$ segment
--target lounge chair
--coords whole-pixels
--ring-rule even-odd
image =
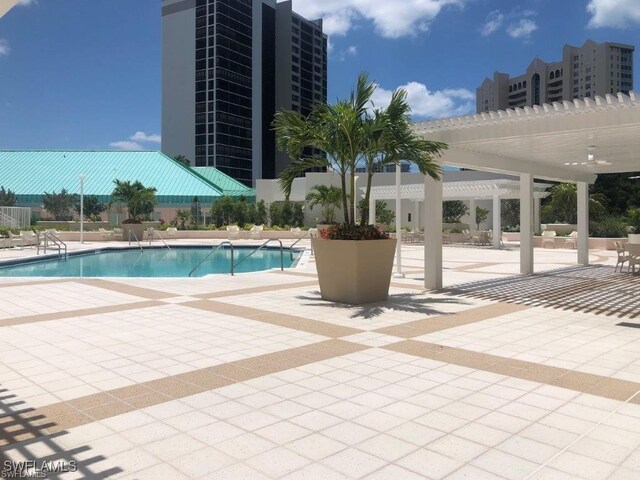
[[[19,234],[13,234],[12,232],[8,232],[10,243],[12,247],[24,247],[24,242],[22,236]]]
[[[29,230],[30,231],[22,231],[21,230],[20,235],[23,241],[23,246],[37,246],[39,243],[39,236],[35,233],[33,231]]]
[[[542,248],[546,248],[546,245],[550,245],[552,246],[550,247],[555,249],[555,242],[556,232],[552,230],[546,230],[542,232]]]
[[[99,228],[98,231],[100,235],[102,240],[113,240],[116,233],[112,230],[107,230],[103,228]]]
[[[577,244],[578,232],[576,231],[572,231],[570,235],[568,235],[564,242],[564,247],[568,248],[569,245],[573,249],[575,249]]]
[[[264,228],[264,225],[253,225],[253,226],[249,232],[251,240],[252,239],[260,239]]]
[[[228,240],[240,239],[239,238],[240,234],[240,230],[239,226],[235,225],[229,225],[225,228],[227,229],[227,234]]]
[[[620,272],[622,272],[622,269],[625,263],[629,261],[630,256],[626,251],[622,242],[616,240],[614,243],[616,249],[617,255],[617,262],[613,272],[617,271],[618,265],[620,265]]]
[[[168,238],[176,238],[177,233],[178,229],[175,227],[168,227],[166,230],[167,239]]]

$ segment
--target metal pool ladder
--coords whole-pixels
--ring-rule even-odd
[[[234,273],[234,269],[240,265],[244,261],[263,248],[271,242],[278,242],[280,246],[280,254],[281,272],[284,268],[283,257],[283,245],[281,240],[277,239],[269,239],[255,249],[248,255],[240,260],[235,266],[232,264],[231,272],[232,276]]]
[[[45,255],[47,252],[48,244],[50,240],[58,250],[58,257],[62,257],[66,259],[68,257],[67,250],[67,245],[61,239],[51,232],[46,231],[42,232],[43,240],[43,248]],[[39,256],[40,247],[39,238],[37,241],[37,253]],[[62,253],[64,250],[64,254]]]
[[[131,236],[132,234],[142,253],[144,253],[144,251],[134,231],[130,230],[128,230],[128,234],[129,246],[131,246]]]
[[[155,237],[157,237],[162,241],[164,245],[167,249],[171,250],[170,246],[169,246],[160,234],[155,228],[148,228],[147,231],[149,241],[149,245],[151,245],[152,241]]]
[[[229,245],[231,250],[230,267],[230,272],[232,276],[234,273],[234,248],[233,244],[229,241],[225,241],[212,248],[211,252],[210,252],[190,271],[188,276],[191,277],[194,272],[213,254],[219,249],[225,245]]]

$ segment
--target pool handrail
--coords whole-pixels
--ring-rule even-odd
[[[194,272],[214,253],[224,245],[228,245],[231,247],[230,270],[231,275],[234,275],[234,248],[233,244],[229,241],[224,241],[216,246],[212,247],[212,250],[190,271],[188,276],[191,277]]]
[[[131,237],[132,233],[135,239],[142,253],[144,253],[144,251],[137,237],[137,236],[133,230],[128,230],[128,234],[129,246],[131,246]]]
[[[52,232],[46,230],[41,232],[43,237],[43,248],[45,255],[47,252],[48,242],[50,241],[57,247],[58,251],[58,256],[66,259],[68,256],[66,243],[64,242]],[[39,255],[40,246],[40,242],[38,237],[36,244],[37,254]],[[64,249],[64,256],[62,253],[62,249]]]
[[[293,261],[293,247],[302,240],[306,238],[308,236],[309,238],[313,238],[311,236],[311,232],[309,229],[304,235],[299,238],[289,247],[290,251],[291,258]]]
[[[244,257],[236,264],[232,266],[231,273],[233,276],[234,268],[238,267],[241,263],[263,248],[271,242],[275,241],[279,243],[280,247],[280,255],[281,271],[285,270],[284,269],[283,256],[283,245],[281,240],[277,239],[269,239],[255,249],[248,255]]]
[[[147,231],[149,243],[150,246],[152,241],[152,240],[157,236],[163,243],[166,248],[170,250],[171,250],[170,246],[167,243],[157,230],[153,228],[148,228]]]

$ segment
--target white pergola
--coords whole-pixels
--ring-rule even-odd
[[[520,182],[516,180],[504,179],[489,180],[446,182],[442,184],[443,201],[452,200],[466,200],[470,202],[470,214],[472,219],[471,223],[475,223],[475,200],[489,199],[493,200],[493,209],[492,228],[493,232],[501,232],[500,200],[505,199],[520,199]],[[396,199],[397,189],[395,185],[372,186],[369,201],[369,224],[375,223],[375,200],[381,200]],[[425,199],[425,184],[406,184],[400,186],[400,198],[406,200],[414,200],[417,210],[419,202]],[[541,183],[534,183],[534,224],[539,225],[540,199],[548,195],[547,189],[552,185]],[[493,248],[500,248],[500,235],[496,233],[493,237]],[[367,189],[361,186],[361,192]]]
[[[534,178],[576,183],[578,195],[578,263],[588,266],[588,186],[596,180],[597,174],[633,172],[640,170],[640,100],[633,91],[628,96],[622,94],[534,106],[419,123],[414,126],[415,131],[426,139],[448,143],[448,148],[440,160],[443,164],[519,176],[520,220],[521,233],[520,270],[522,274],[532,274],[534,270],[533,244]],[[424,183],[425,265],[425,288],[436,289],[442,288],[442,204],[444,193],[443,183],[426,176]]]

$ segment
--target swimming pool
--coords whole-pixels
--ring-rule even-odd
[[[6,266],[0,266],[0,277],[23,277],[27,276],[42,277],[187,277],[193,268],[213,251],[211,247],[189,247],[174,247],[170,250],[163,248],[145,248],[143,253],[138,249],[104,249],[70,255],[66,260],[56,258],[47,260],[25,261]],[[264,248],[242,262],[256,248],[254,247],[234,247],[234,264],[241,262],[238,267],[234,268],[235,273],[249,272],[280,268],[280,248]],[[210,274],[230,272],[230,250],[221,248],[213,253],[197,269],[191,276],[198,277]],[[283,258],[285,269],[296,264],[301,251],[284,249]]]

